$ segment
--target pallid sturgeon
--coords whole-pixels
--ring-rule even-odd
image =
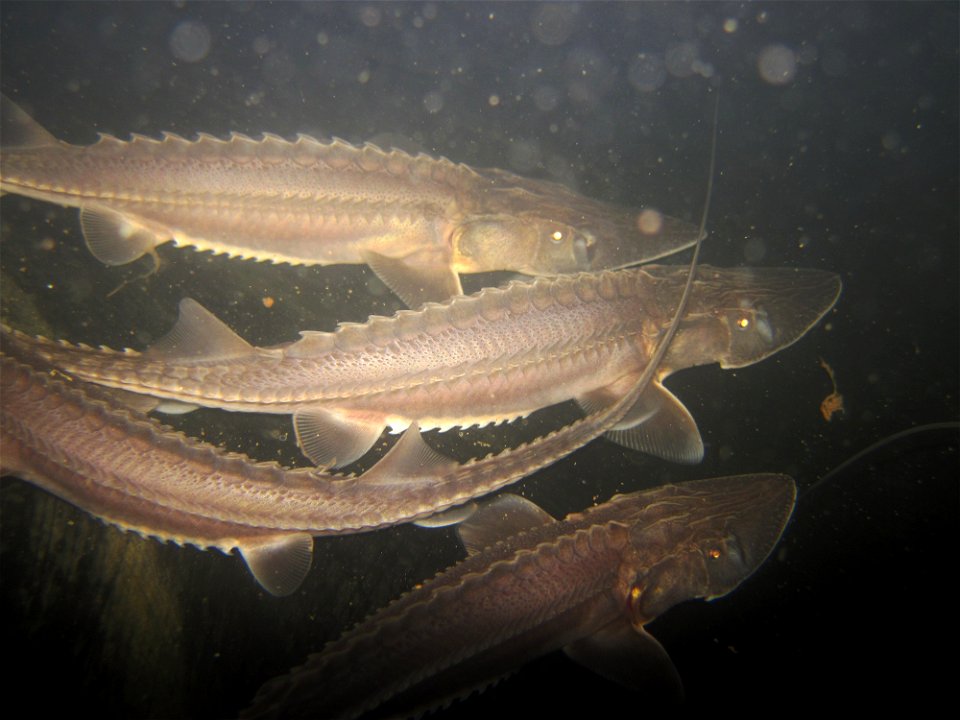
[[[558,183],[523,178],[499,169],[475,169],[447,160],[336,140],[324,143],[303,135],[293,142],[267,133],[258,141],[237,133],[224,140],[200,133],[195,141],[167,133],[158,140],[134,134],[128,142],[106,134],[90,147],[60,142],[5,96],[0,101],[3,122],[0,190],[79,209],[81,225],[88,247],[99,260],[114,265],[130,262],[165,242],[237,257],[299,265],[365,263],[411,307],[463,293],[458,274],[503,270],[535,275],[618,268],[657,259],[695,244],[698,227],[651,210],[632,210],[583,196]]]
[[[318,465],[341,467],[364,455],[388,426],[397,433],[416,423],[420,429],[463,427],[510,421],[556,403],[575,399],[588,413],[610,405],[632,388],[647,366],[675,311],[689,271],[680,265],[647,267],[518,282],[386,318],[376,317],[363,324],[344,324],[332,333],[302,332],[302,340],[274,348],[255,348],[192,300],[181,303],[181,318],[170,334],[146,352],[101,350],[36,339],[34,352],[76,378],[184,405],[293,415],[298,442],[307,456]],[[837,274],[811,269],[699,268],[680,327],[652,381],[610,436],[624,445],[674,461],[696,463],[704,451],[696,424],[683,404],[662,385],[663,379],[681,369],[717,361],[725,368],[743,367],[763,359],[798,340],[834,305],[842,286]]]
[[[599,435],[621,419],[653,373],[651,367],[620,402],[528,444],[461,465],[431,450],[416,431],[408,433],[363,477],[333,476],[316,469],[285,469],[274,463],[257,463],[178,433],[131,408],[121,394],[62,376],[34,352],[36,343],[25,336],[3,327],[0,334],[0,471],[23,478],[109,523],[145,536],[227,552],[237,548],[260,585],[275,595],[288,595],[298,587],[310,568],[313,536],[352,534],[428,518],[496,490],[558,460]]]
[[[793,510],[796,484],[785,475],[760,474],[695,481],[617,496],[606,503],[557,521],[533,503],[513,495],[501,495],[458,527],[470,557],[409,592],[309,658],[304,665],[264,685],[244,719],[319,718],[343,720],[370,713],[376,717],[413,717],[481,688],[542,654],[562,648],[576,661],[621,684],[646,691],[645,699],[682,692],[678,675],[663,647],[643,627],[678,603],[695,598],[713,599],[731,592],[760,566],[777,542]]]

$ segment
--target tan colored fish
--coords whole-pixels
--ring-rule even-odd
[[[677,697],[681,692],[679,677],[664,648],[643,627],[678,603],[695,598],[715,599],[734,590],[761,565],[778,541],[792,511],[797,490],[788,476],[760,474],[695,481],[617,496],[606,503],[557,521],[531,502],[513,495],[501,495],[458,528],[470,556],[381,610],[293,670],[263,686],[243,718],[319,718],[345,720],[374,712],[376,717],[415,717],[485,686],[545,653],[563,648],[571,658],[608,678],[656,697]]]
[[[132,409],[121,394],[86,383],[73,381],[51,368],[34,351],[37,344],[19,333],[0,326],[0,473],[19,476],[109,523],[145,536],[227,552],[237,549],[260,584],[274,595],[293,593],[310,568],[314,536],[353,534],[413,521],[431,525],[452,523],[464,516],[461,505],[500,488],[550,464],[587,443],[620,420],[653,374],[649,370],[617,404],[531,443],[461,465],[432,451],[416,432],[407,433],[377,465],[361,477],[332,476],[315,469],[285,469],[273,463],[259,463],[177,433]]]
[[[627,393],[647,367],[672,318],[688,277],[686,267],[651,266],[610,272],[538,279],[495,289],[360,324],[345,324],[332,333],[303,332],[301,341],[270,349],[253,347],[195,302],[183,301],[179,323],[167,337],[145,353],[108,351],[35,339],[35,353],[76,378],[181,404],[239,411],[293,414],[298,441],[308,457],[321,466],[343,466],[365,454],[387,426],[397,432],[411,426],[445,429],[509,421],[554,404],[575,399],[588,413],[613,404]],[[704,449],[695,422],[683,404],[662,385],[662,380],[680,369],[716,362],[731,369],[758,362],[801,338],[834,304],[842,287],[838,275],[818,270],[702,267],[698,271],[680,327],[651,383],[610,436],[625,445],[675,461],[698,462]]]
[[[81,225],[88,247],[99,260],[114,265],[130,262],[166,242],[238,257],[303,265],[365,263],[411,307],[462,293],[459,274],[501,270],[540,275],[616,268],[653,260],[692,245],[699,235],[697,227],[650,210],[631,210],[582,196],[559,184],[520,177],[498,169],[478,170],[446,160],[335,140],[326,143],[301,135],[294,143],[266,133],[259,141],[234,133],[226,141],[201,133],[195,141],[165,133],[159,141],[135,134],[128,142],[106,135],[89,147],[60,142],[6,97],[0,103],[3,121],[0,190],[79,209]]]

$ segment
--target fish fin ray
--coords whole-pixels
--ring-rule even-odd
[[[703,459],[704,451],[703,443],[695,421],[685,406],[671,393],[659,383],[653,382],[644,392],[622,421],[604,435],[609,439],[626,447],[670,461],[687,464],[697,464]]]
[[[294,413],[293,419],[295,432],[298,444],[304,454],[317,466],[327,468],[338,468],[350,464],[367,453],[380,436],[383,430],[382,424],[348,418],[338,415],[318,406],[299,410]]]
[[[289,534],[257,544],[249,544],[239,547],[241,554],[249,569],[257,581],[267,592],[279,597],[291,595],[301,584],[311,568],[313,549],[313,538],[307,533]]]
[[[648,698],[653,692],[656,699],[663,702],[680,703],[683,698],[683,689],[679,674],[666,651],[661,644],[641,627],[634,627],[625,618],[618,618],[592,634],[573,643],[564,648],[565,653],[573,660],[596,673],[630,689],[643,692]]]
[[[373,251],[365,251],[362,255],[363,260],[387,286],[411,308],[415,309],[427,302],[442,302],[452,297],[463,293],[459,277],[450,264],[439,252],[419,252],[405,258],[392,258]]]
[[[413,523],[416,525],[425,528],[437,528],[460,524],[471,517],[476,511],[478,507],[477,503],[471,501],[463,504],[418,520]]]
[[[508,493],[504,493],[479,507],[470,518],[460,523],[457,530],[461,540],[469,554],[475,554],[506,538],[531,529],[556,522],[555,518],[534,503],[520,496]]]
[[[25,111],[5,95],[0,95],[0,135],[3,149],[21,149],[46,147],[61,143]]]
[[[131,262],[152,251],[158,245],[166,240],[123,214],[101,208],[83,207],[80,211],[80,221],[82,233],[89,251],[101,262],[112,266],[123,265]]]
[[[192,361],[213,361],[247,356],[256,353],[256,349],[244,340],[222,321],[197,302],[189,298],[184,298],[179,305],[179,318],[172,330],[143,354],[146,359]]]
[[[381,460],[361,477],[364,483],[376,482],[385,483],[408,482],[412,481],[427,482],[441,473],[456,467],[458,463],[454,460],[443,455],[432,448],[422,439],[418,424],[414,422],[408,428],[400,439]]]

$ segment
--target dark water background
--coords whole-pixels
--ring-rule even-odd
[[[696,223],[706,182],[713,84],[721,87],[719,170],[703,259],[717,265],[809,266],[841,273],[845,288],[836,309],[801,342],[761,364],[735,372],[709,367],[684,372],[667,383],[696,417],[708,450],[701,466],[681,468],[599,441],[516,487],[557,516],[659,482],[763,470],[789,472],[804,489],[857,450],[905,427],[958,418],[958,7],[955,3],[731,4],[380,4],[5,3],[0,4],[1,88],[59,138],[85,145],[98,133],[304,133],[420,149],[458,161],[567,182],[585,194],[626,204],[653,206]],[[462,556],[451,533],[403,527],[370,535],[317,541],[313,570],[299,593],[282,600],[264,595],[237,558],[167,545],[121,533],[13,478],[0,489],[3,694],[37,713],[92,713],[102,717],[227,717],[246,705],[263,681],[289,668],[365,615]],[[825,704],[864,711],[901,705],[920,712],[955,694],[958,469],[956,432],[932,432],[883,447],[801,502],[776,556],[728,599],[679,607],[651,626],[679,667],[692,708],[742,710]],[[195,297],[256,345],[289,341],[302,329],[323,329],[400,309],[398,303],[364,267],[293,268],[245,263],[162,247],[161,272],[138,280],[147,265],[105,269],[84,249],[75,211],[14,197],[2,200],[3,319],[12,325],[72,341],[143,348],[171,327],[181,297]],[[479,717],[531,702],[543,713],[645,711],[644,698],[625,693],[556,654],[447,714]],[[179,422],[188,432],[265,459],[299,462],[286,419],[199,412]],[[818,404],[832,389],[819,358],[833,366],[847,412],[825,423]]]

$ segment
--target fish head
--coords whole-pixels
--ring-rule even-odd
[[[475,207],[466,215],[453,234],[455,262],[470,263],[472,271],[509,270],[535,275],[545,275],[620,268],[654,260],[694,245],[700,230],[691,224],[664,215],[654,209],[632,210],[583,196],[558,183],[522,178],[501,170],[479,171],[487,184],[475,196]]]
[[[783,475],[761,474],[709,479],[657,488],[628,534],[634,553],[621,576],[628,578],[626,604],[631,621],[637,628],[683,601],[696,598],[713,599],[731,592],[760,566],[776,545],[792,512],[797,494],[793,479]]]
[[[815,269],[787,268],[720,268],[700,266],[688,306],[688,310],[663,363],[664,375],[679,369],[715,362],[728,369],[744,367],[763,360],[799,340],[832,308],[839,296],[842,285],[838,274]],[[686,269],[670,266],[644,269],[668,281],[670,295],[677,297],[686,279]],[[664,300],[664,307],[672,307],[676,300]]]

